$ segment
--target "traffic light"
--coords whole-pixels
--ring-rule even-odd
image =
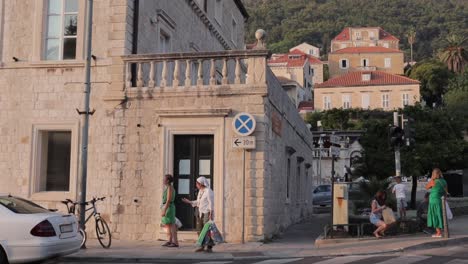
[[[414,119],[410,118],[406,119],[405,119],[403,123],[404,133],[404,138],[406,146],[409,146],[414,144],[415,142],[414,135],[415,137],[415,130],[413,126],[414,122]]]
[[[391,126],[389,130],[390,140],[390,145],[393,147],[400,146],[404,144],[404,132],[402,128],[398,126]]]

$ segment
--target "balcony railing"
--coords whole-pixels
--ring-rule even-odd
[[[254,69],[257,67],[264,67],[263,72],[265,74],[267,51],[263,50],[240,50],[238,51],[204,52],[182,53],[150,54],[143,54],[123,56],[122,58],[125,64],[125,89],[127,93],[142,91],[143,92],[151,92],[162,88],[199,87],[208,86],[213,87],[231,85],[243,85],[259,83],[265,83],[265,77],[255,73],[260,69]],[[254,59],[260,59],[260,63],[256,63]]]
[[[377,69],[377,67],[375,66],[361,66],[356,68],[360,71],[376,71]]]

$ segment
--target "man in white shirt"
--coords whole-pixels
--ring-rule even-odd
[[[406,204],[407,206],[406,197],[406,186],[401,182],[401,178],[402,177],[399,176],[395,177],[396,183],[393,188],[391,192],[395,194],[397,203],[397,209],[401,218],[403,219],[406,218]]]
[[[201,232],[205,224],[209,221],[214,219],[214,192],[210,188],[209,180],[204,177],[199,177],[196,182],[196,186],[199,191],[197,196],[197,200],[193,201],[183,198],[182,201],[188,204],[192,205],[192,207],[198,207],[199,217],[197,224],[197,228],[199,232]],[[206,252],[211,253],[214,245],[214,241],[210,238],[207,244]],[[197,252],[201,252],[205,250],[203,245],[195,251]]]

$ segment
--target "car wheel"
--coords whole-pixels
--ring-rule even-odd
[[[2,247],[0,247],[0,264],[8,264],[7,256],[6,255]]]

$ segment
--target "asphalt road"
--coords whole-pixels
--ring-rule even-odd
[[[182,260],[163,260],[151,263],[167,264],[171,263],[188,264],[468,264],[468,245],[461,245],[459,246],[455,246],[399,253],[391,254],[374,255],[352,256],[330,257],[314,257],[298,258],[276,259],[265,259],[249,260],[243,259],[228,261],[206,261]],[[79,263],[92,263],[90,262],[48,262],[51,263],[78,264]],[[97,262],[103,264],[104,262]]]

